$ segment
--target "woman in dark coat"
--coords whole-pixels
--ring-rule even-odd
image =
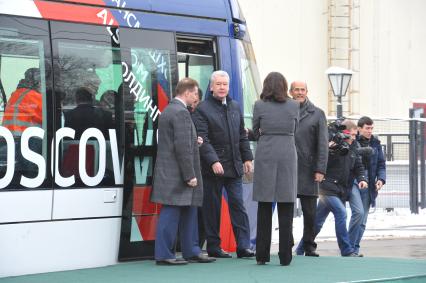
[[[265,78],[260,101],[255,102],[253,120],[253,130],[255,138],[259,142],[256,149],[253,191],[253,199],[258,202],[257,237],[257,248],[256,253],[257,263],[262,265],[270,261],[271,230],[272,224],[272,203],[277,201],[279,222],[279,256],[281,265],[289,265],[292,259],[293,238],[292,233],[293,211],[297,193],[297,156],[294,135],[298,122],[300,104],[288,98],[287,94],[288,88],[287,82],[283,75],[277,72],[272,72]]]

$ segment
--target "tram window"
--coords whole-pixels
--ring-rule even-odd
[[[186,77],[190,77],[198,82],[205,98],[206,93],[209,89],[209,82],[211,74],[214,70],[214,55],[213,42],[210,40],[205,40],[188,38],[180,38],[178,41],[178,63],[179,79]]]
[[[1,96],[0,111],[0,118],[2,129],[0,140],[0,188],[14,189],[19,188],[39,188],[46,179],[46,159],[47,148],[46,135],[47,131],[46,84],[46,69],[45,54],[47,46],[48,30],[46,22],[27,20],[9,17],[0,17],[0,92]]]
[[[103,27],[66,24],[68,28],[58,24],[57,38],[53,37],[55,59],[54,63],[55,69],[55,88],[56,98],[61,101],[58,107],[57,115],[61,115],[64,127],[73,129],[75,133],[74,138],[66,138],[61,141],[59,152],[59,171],[62,178],[68,179],[68,181],[61,180],[57,182],[60,187],[77,186],[95,186],[118,185],[116,176],[122,164],[114,164],[112,156],[118,152],[120,147],[116,142],[122,140],[118,137],[117,124],[117,118],[122,110],[115,106],[119,99],[118,88],[122,82],[120,52],[120,48],[111,46],[111,40],[99,44],[97,38],[91,39],[88,35],[96,36],[107,39],[107,30]],[[72,34],[73,29],[78,30],[85,29],[84,36],[89,37],[79,39],[77,34]],[[62,33],[67,36],[58,36]]]
[[[258,98],[260,94],[261,90],[261,86],[258,72],[252,47],[249,43],[237,40],[237,44],[239,49],[240,56],[240,64],[242,80],[242,86],[244,105],[244,111],[245,123],[246,127],[251,128],[252,126],[253,105]]]

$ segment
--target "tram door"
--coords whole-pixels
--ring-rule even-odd
[[[214,51],[213,40],[178,37],[176,44],[174,33],[156,31],[120,29],[120,44],[123,73],[123,87],[118,90],[123,92],[124,124],[124,171],[123,216],[120,241],[119,260],[126,260],[142,258],[152,258],[154,254],[155,232],[161,205],[150,202],[150,196],[152,189],[152,181],[156,152],[156,136],[159,116],[161,112],[168,104],[178,80],[184,77],[191,77],[198,81],[204,94],[207,90],[210,76],[214,68]]]
[[[118,90],[123,92],[124,122],[124,181],[123,204],[123,215],[120,241],[119,260],[128,260],[140,258],[152,258],[154,254],[154,243],[157,220],[161,206],[150,202],[149,198],[152,189],[154,164],[156,156],[156,138],[159,115],[168,103],[172,96],[173,88],[177,82],[177,65],[175,41],[175,35],[171,32],[140,30],[120,29],[120,43],[123,74],[123,86]]]

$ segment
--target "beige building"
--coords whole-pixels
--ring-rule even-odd
[[[399,118],[408,117],[408,109],[412,106],[412,102],[426,99],[425,85],[426,81],[426,4],[426,0],[265,0],[260,2],[251,0],[238,0],[246,18],[262,81],[269,71],[281,71],[289,81],[300,79],[307,81],[311,100],[326,111],[330,115],[335,115],[335,99],[329,91],[329,85],[325,70],[330,66],[334,65],[352,69],[354,73],[349,91],[343,102],[344,115],[369,115],[375,117],[384,117]]]

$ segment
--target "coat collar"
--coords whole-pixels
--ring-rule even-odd
[[[300,116],[299,120],[301,120],[303,119],[314,112],[315,110],[315,106],[307,97],[305,101],[301,106],[300,111]]]
[[[175,98],[173,98],[170,102],[170,104],[175,104],[181,106],[183,108],[187,109],[187,108],[183,103],[183,102]]]
[[[222,101],[217,99],[211,94],[211,95],[207,97],[207,99],[215,103],[215,105],[219,105],[220,106],[222,105]],[[232,100],[232,98],[230,98],[229,93],[226,97],[226,102],[227,106],[229,106]]]

